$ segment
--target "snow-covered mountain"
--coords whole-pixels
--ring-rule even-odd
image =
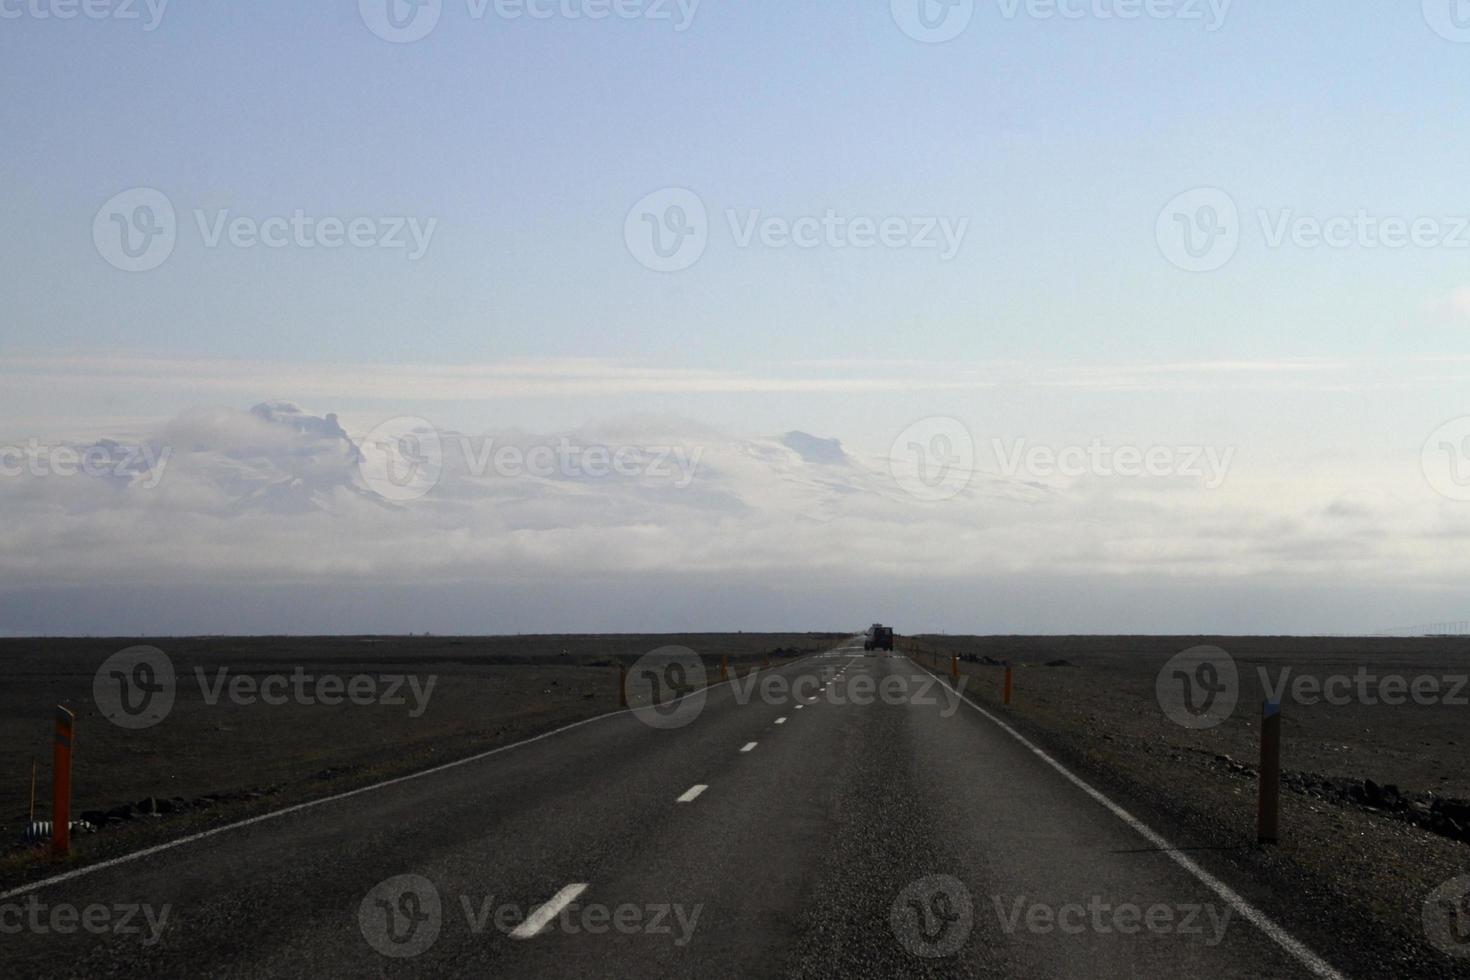
[[[549,527],[546,511],[555,508],[559,521],[580,525],[657,521],[659,509],[730,516],[764,513],[802,521],[838,519],[846,509],[862,511],[889,504],[903,509],[915,505],[883,458],[846,451],[838,440],[795,431],[772,437],[737,438],[698,425],[664,422],[644,437],[626,427],[535,435],[519,431],[478,434],[434,430],[421,420],[393,420],[353,439],[334,414],[314,415],[289,402],[271,402],[243,411],[210,411],[177,419],[144,444],[98,443],[120,464],[96,475],[131,487],[133,493],[173,490],[195,510],[224,517],[253,513],[292,515],[349,513],[365,505],[394,511],[406,507],[448,512],[491,503],[513,527]],[[1035,497],[1041,492],[1018,481],[978,476],[960,496]],[[129,456],[136,460],[130,470],[119,465]]]
[[[838,440],[795,431],[775,436],[739,437],[678,419],[631,419],[562,433],[534,434],[516,430],[475,434],[436,430],[420,419],[398,419],[350,433],[335,414],[315,414],[289,402],[271,402],[246,411],[217,409],[182,415],[143,440],[96,442],[90,472],[72,480],[48,475],[0,483],[0,495],[11,512],[32,514],[25,526],[31,546],[0,563],[42,565],[50,572],[124,553],[143,558],[150,571],[216,566],[297,574],[322,566],[370,573],[384,564],[461,568],[467,575],[483,563],[514,559],[529,568],[701,567],[809,562],[843,542],[846,551],[890,560],[902,550],[884,542],[896,535],[915,547],[917,523],[952,525],[941,539],[953,543],[985,523],[988,503],[1036,501],[1046,493],[1017,481],[978,475],[953,500],[935,505],[912,497],[883,456],[847,450]],[[79,535],[103,547],[73,552],[62,546]],[[838,538],[821,529],[841,525]]]

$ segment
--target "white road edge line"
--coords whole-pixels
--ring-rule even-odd
[[[705,784],[696,784],[687,791],[676,800],[677,803],[689,803],[693,801],[709,787]]]
[[[960,699],[1002,730],[1173,860],[1310,971],[1325,980],[1348,980],[1345,976],[1228,886],[1176,849],[1173,844],[1072,772],[995,715],[962,694]],[[922,669],[943,682],[947,681],[921,665]]]
[[[743,746],[740,750],[741,753],[747,753],[753,750],[757,746],[757,742],[752,741]]]
[[[629,707],[578,721],[527,739],[433,767],[333,795],[305,802],[184,837],[23,885],[0,893],[0,901],[23,895],[147,857],[188,844],[298,812],[347,799],[463,766],[609,718],[633,713],[636,709]],[[666,702],[672,704],[734,683],[733,679],[706,687]],[[785,669],[810,658],[803,657],[772,669]]]
[[[546,903],[535,910],[523,923],[510,933],[511,938],[523,940],[532,938],[538,934],[568,905],[584,892],[588,887],[587,883],[568,884],[563,888]]]

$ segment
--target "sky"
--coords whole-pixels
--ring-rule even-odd
[[[1470,617],[1463,587],[1470,522],[1470,208],[1462,184],[1470,147],[1470,5],[1457,0],[1051,0],[865,0],[849,5],[716,0],[326,0],[319,3],[0,0],[0,505],[17,527],[0,562],[0,633],[361,632],[850,628],[881,618],[911,632],[1360,632]],[[591,474],[557,445],[627,450],[627,473]],[[541,445],[557,456],[554,472],[528,473],[482,454]],[[686,472],[651,461],[674,447],[702,461]],[[100,446],[88,473],[71,474],[67,454]],[[432,467],[397,487],[394,462]]]

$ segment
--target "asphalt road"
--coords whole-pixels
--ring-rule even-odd
[[[472,762],[226,832],[0,900],[0,976],[843,977],[1313,977],[1310,953],[1294,953],[1160,847],[1010,734],[902,657],[863,656],[860,642],[766,673],[767,695],[723,685],[652,716],[646,711],[603,718]],[[801,699],[787,690],[804,677]]]

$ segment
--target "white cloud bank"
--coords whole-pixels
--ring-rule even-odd
[[[924,615],[929,628],[997,630],[1326,630],[1442,617],[1443,587],[1470,572],[1470,503],[1402,501],[1386,493],[1287,495],[1233,476],[1213,491],[1191,476],[1046,476],[977,471],[951,499],[928,503],[908,493],[887,459],[804,433],[745,438],[679,419],[639,418],[556,433],[437,433],[442,470],[427,493],[408,501],[395,496],[362,464],[368,433],[346,431],[336,417],[274,402],[248,411],[220,409],[187,413],[134,443],[66,447],[94,463],[91,475],[49,472],[55,454],[0,479],[0,508],[7,517],[7,545],[0,553],[0,628],[10,633],[454,631],[835,627]],[[1382,596],[1381,609],[1364,608],[1362,595]]]

